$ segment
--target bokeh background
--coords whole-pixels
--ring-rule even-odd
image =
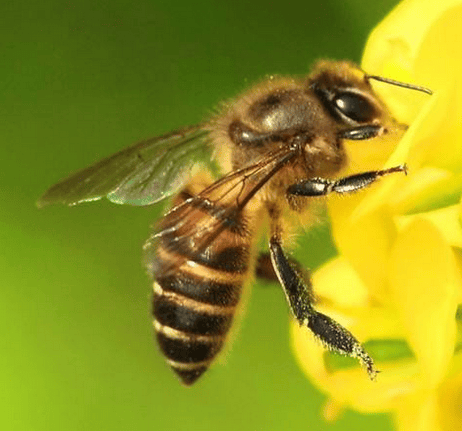
[[[115,205],[106,201],[69,208],[56,206],[38,210],[34,202],[47,187],[71,172],[138,140],[201,121],[222,101],[235,95],[250,84],[272,74],[306,74],[314,59],[321,57],[359,61],[368,33],[397,3],[392,0],[369,2],[358,0],[290,1],[157,1],[43,0],[39,2],[20,0],[0,4],[0,287],[0,428],[7,430],[241,430],[391,430],[392,424],[385,414],[367,417],[348,411],[335,424],[326,424],[320,415],[325,397],[312,387],[298,369],[289,347],[289,312],[281,290],[275,285],[255,285],[244,320],[228,354],[192,388],[182,388],[153,344],[149,302],[150,284],[141,266],[141,246],[162,207],[133,208]],[[328,228],[324,224],[301,238],[297,258],[313,269],[336,252],[328,239]]]

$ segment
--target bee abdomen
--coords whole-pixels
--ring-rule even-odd
[[[231,326],[238,298],[226,305],[201,301],[184,294],[175,292],[172,288],[187,284],[183,279],[183,275],[179,274],[175,279],[161,278],[154,283],[153,312],[154,318],[154,325],[159,345],[169,364],[179,376],[184,384],[191,385],[206,371],[212,361],[222,348],[227,334]],[[196,292],[204,292],[204,281],[201,288]],[[234,286],[237,290],[238,294],[241,288]]]
[[[173,208],[162,221],[160,229],[155,235],[155,241],[148,241],[145,250],[148,260],[147,267],[154,279],[153,315],[157,341],[169,364],[185,385],[191,385],[204,373],[221,350],[226,341],[241,294],[242,287],[250,272],[252,264],[251,258],[252,238],[248,215],[236,207],[236,198],[225,200],[221,194],[212,197],[198,195],[205,185],[198,183],[192,183],[175,198]]]

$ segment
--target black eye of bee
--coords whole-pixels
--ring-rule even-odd
[[[358,94],[351,92],[344,92],[341,93],[333,99],[334,106],[341,114],[354,121],[359,123],[372,121],[376,113],[374,106],[365,98]]]

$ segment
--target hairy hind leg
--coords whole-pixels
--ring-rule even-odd
[[[276,276],[281,284],[285,293],[290,307],[299,324],[308,327],[316,337],[323,345],[329,349],[351,357],[357,358],[366,369],[371,379],[375,379],[377,372],[372,359],[362,347],[353,334],[330,317],[319,312],[314,307],[314,296],[309,278],[300,271],[286,256],[277,235],[273,235],[270,241],[270,256]]]

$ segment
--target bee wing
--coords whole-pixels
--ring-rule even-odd
[[[204,163],[212,165],[211,158],[211,150],[208,145],[208,131],[204,129],[202,125],[196,125],[173,132],[169,134],[141,141],[113,155],[106,158],[87,168],[73,174],[50,188],[37,202],[38,208],[49,204],[60,203],[68,205],[74,205],[82,202],[96,200],[106,197],[114,203],[145,206],[152,204],[174,193],[183,183],[185,178],[190,172],[193,165],[197,163]]]
[[[188,198],[171,209],[162,220],[159,227],[146,242],[144,248],[144,260],[149,274],[153,274],[155,270],[153,266],[159,241],[172,252],[179,252],[179,256],[187,256],[191,253],[184,250],[192,250],[199,255],[203,253],[207,254],[207,249],[225,230],[230,229],[244,236],[248,234],[247,227],[242,219],[242,212],[246,205],[277,172],[296,156],[296,151],[290,148],[283,149],[270,153],[258,161],[226,175],[196,195]],[[164,267],[163,271],[175,270],[178,265],[177,259],[171,268]]]

